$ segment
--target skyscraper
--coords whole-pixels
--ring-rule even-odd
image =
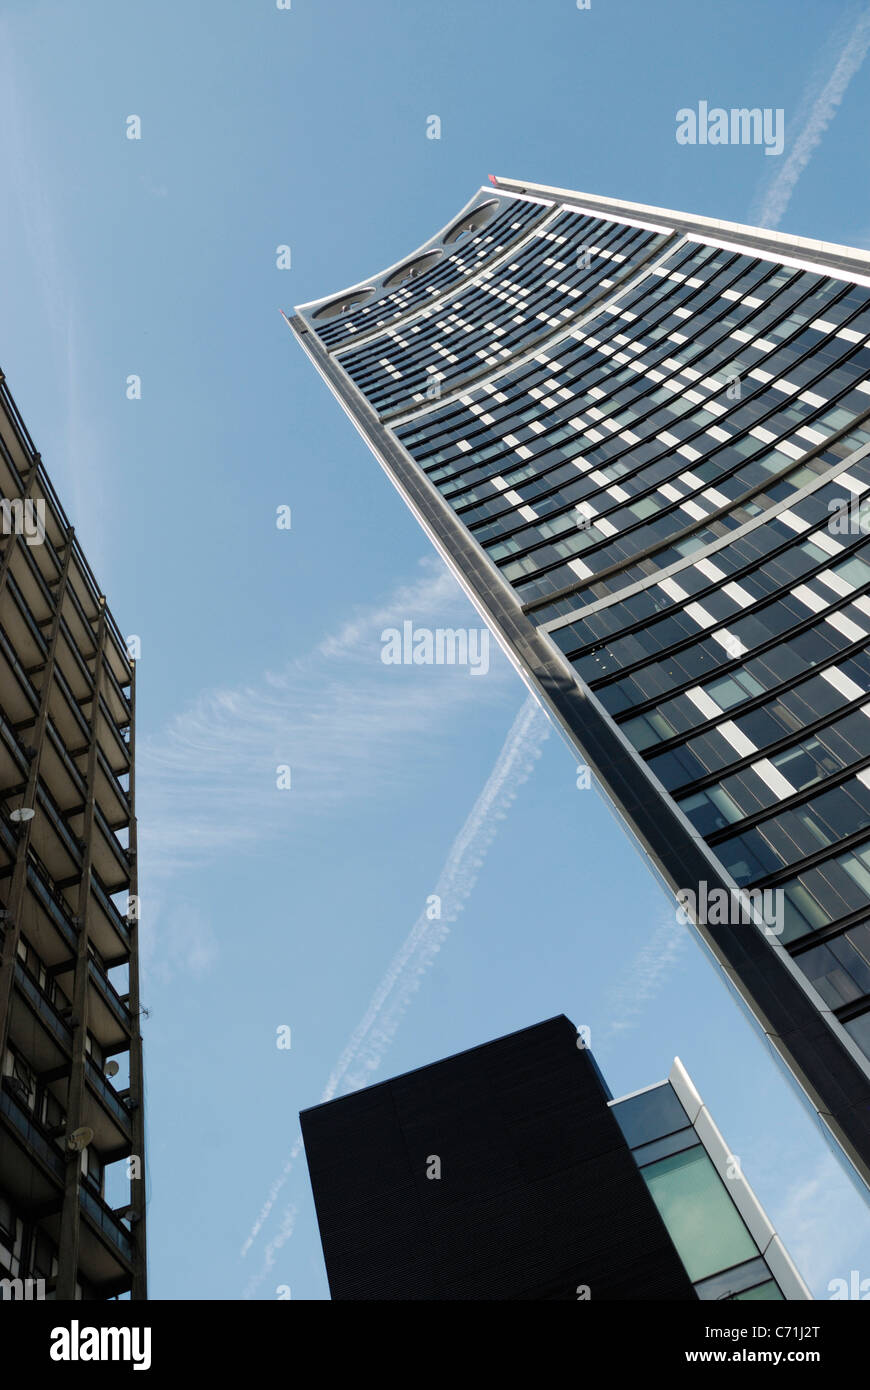
[[[146,1297],[144,1123],[137,936],[138,907],[134,766],[135,672],[126,647],[9,391],[0,377],[0,902],[0,1297],[12,1298],[104,1299],[127,1293],[138,1300]],[[109,1174],[115,1205],[105,1199]]]
[[[678,1059],[667,1081],[614,1101],[585,1042],[567,1018],[561,1016],[303,1112],[300,1116],[332,1297],[336,1299],[399,1300],[802,1300],[811,1297]]]
[[[289,322],[298,339],[532,690],[565,734],[860,1177],[870,1183],[870,537],[870,510],[862,502],[870,477],[870,253],[616,200],[499,179],[408,259],[346,291],[299,307]]]

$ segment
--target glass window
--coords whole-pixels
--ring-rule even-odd
[[[663,738],[672,737],[672,730],[667,733],[662,733],[652,726],[649,719],[645,716],[640,716],[628,721],[622,726],[623,730],[636,749],[641,750],[651,746]]]
[[[855,555],[849,560],[833,569],[833,573],[859,588],[870,581],[870,565]]]
[[[44,1278],[51,1278],[56,1268],[56,1261],[54,1257],[55,1246],[46,1234],[40,1231],[35,1231],[33,1241],[33,1256],[31,1264],[33,1275]]]
[[[705,775],[707,770],[691,750],[684,746],[651,758],[649,765],[657,777],[662,781],[666,788],[670,790]]]
[[[15,1221],[11,1203],[4,1197],[0,1195],[0,1234],[9,1235],[13,1232]]]
[[[735,1295],[731,1301],[783,1301],[783,1295],[773,1279],[757,1286],[742,1293]]]
[[[750,1261],[717,1274],[696,1284],[695,1289],[699,1299],[703,1301],[728,1301],[743,1292],[770,1280],[770,1270],[763,1258],[759,1257]]]
[[[751,696],[763,694],[763,688],[754,678],[747,673],[742,671],[708,685],[706,691],[719,705],[723,709],[727,709]]]
[[[701,835],[706,836],[740,820],[743,815],[732,799],[721,787],[715,787],[707,791],[702,791],[684,799],[678,803],[683,811]]]
[[[694,1148],[662,1160],[641,1170],[642,1174],[689,1276],[693,1282],[756,1257],[759,1252],[704,1148]]]
[[[614,1104],[612,1110],[630,1147],[634,1148],[689,1126],[690,1121],[670,1083],[666,1082]]]
[[[870,991],[870,969],[866,961],[844,936],[805,952],[796,958],[798,964],[830,1007],[837,1008],[854,1001]]]
[[[841,861],[846,871],[854,880],[866,895],[870,898],[870,850],[863,848],[847,856]]]
[[[836,763],[822,747],[817,739],[810,739],[805,744],[796,746],[774,756],[771,760],[772,764],[797,790],[801,790],[824,777],[827,773],[836,769]]]
[[[870,1057],[870,1011],[844,1023],[844,1026],[866,1056]]]

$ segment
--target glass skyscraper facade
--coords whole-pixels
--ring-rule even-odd
[[[870,253],[709,219],[498,178],[407,260],[342,293],[299,307],[289,325],[531,688],[562,729],[857,1172],[870,1183],[870,512],[862,502],[870,484]]]

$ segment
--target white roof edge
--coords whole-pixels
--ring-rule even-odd
[[[683,1064],[679,1058],[675,1057],[667,1079],[670,1083],[688,1116],[692,1125],[703,1106],[703,1101]]]
[[[676,1056],[668,1078],[682,1105],[690,1116],[697,1135],[723,1181],[787,1301],[812,1300],[812,1295],[791,1258],[765,1210],[743,1173],[739,1160],[733,1156],[681,1060]]]
[[[870,268],[870,251],[845,245],[788,234],[775,230],[712,218],[696,214],[599,195],[507,178],[496,177],[495,188],[520,193],[523,189],[535,195],[555,199],[571,199],[612,210],[614,214],[625,213],[679,223],[684,231],[687,223],[707,234],[738,235],[771,246],[789,247],[801,251],[812,251],[820,255],[838,256]]]

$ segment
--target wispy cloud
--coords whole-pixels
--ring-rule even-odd
[[[140,933],[143,972],[150,988],[153,984],[164,984],[179,974],[197,979],[207,974],[219,954],[219,944],[214,928],[204,915],[201,907],[195,900],[172,893],[165,898],[157,894],[149,895]]]
[[[224,853],[271,856],[299,819],[343,813],[355,803],[400,792],[437,762],[441,742],[464,707],[503,702],[514,682],[513,672],[494,644],[488,674],[473,679],[465,666],[385,666],[381,660],[381,631],[411,618],[416,627],[480,626],[477,615],[441,561],[427,557],[414,581],[400,585],[384,603],[359,612],[309,652],[234,688],[206,691],[156,735],[141,741],[137,750],[137,802],[141,880],[149,886],[141,933],[141,959],[147,981],[163,982],[182,972],[204,974],[218,954],[218,943],[208,923],[195,912],[188,919],[179,880],[189,870],[212,864]],[[291,790],[277,789],[277,767],[290,766]]]
[[[508,664],[495,650],[488,674],[475,680],[464,666],[383,666],[380,632],[409,618],[418,626],[480,626],[479,619],[448,572],[436,561],[426,560],[420,578],[399,588],[383,606],[362,612],[312,651],[236,687],[205,691],[159,734],[141,742],[137,750],[140,853],[150,883],[159,885],[183,870],[212,860],[225,850],[242,845],[249,853],[269,853],[291,818],[343,807],[376,791],[385,794],[419,775],[421,765],[438,757],[437,734],[447,731],[459,708],[503,699],[511,676]],[[277,767],[291,768],[290,792],[277,790]]]
[[[817,82],[813,87],[814,95],[808,94],[804,101],[810,111],[787,157],[764,194],[756,220],[760,226],[772,229],[778,228],[790,201],[797,183],[838,110],[850,83],[862,65],[870,47],[870,9],[865,9],[840,45],[835,65],[819,91]]]
[[[283,1214],[279,1230],[268,1244],[264,1254],[263,1266],[260,1275],[260,1280],[265,1279],[274,1266],[276,1254],[291,1236],[295,1227],[297,1211],[296,1206],[290,1206]]]
[[[426,909],[420,914],[387,969],[362,1018],[332,1070],[321,1096],[322,1103],[330,1100],[340,1091],[347,1093],[370,1082],[394,1038],[402,1018],[474,888],[488,850],[521,785],[529,778],[550,725],[536,701],[530,697],[517,715],[489,777],[449,851],[434,891],[440,903],[440,916],[430,918]],[[245,1257],[268,1219],[303,1147],[298,1135],[283,1167],[272,1186],[240,1253]],[[243,1296],[251,1298],[271,1268],[274,1241],[268,1246],[261,1270],[252,1276]]]
[[[862,1218],[866,1211],[861,1198],[849,1182],[837,1160],[830,1154],[825,1154],[808,1175],[792,1184],[780,1205],[772,1208],[772,1217],[786,1247],[817,1298],[829,1298],[828,1283],[837,1278],[848,1280],[852,1269],[858,1268],[862,1278],[870,1278],[866,1225]]]
[[[658,992],[684,952],[688,939],[689,928],[678,923],[675,911],[661,922],[646,945],[637,953],[620,983],[608,992],[605,1002],[605,1013],[609,1021],[605,1030],[606,1037],[622,1034],[636,1027],[647,1004]]]

